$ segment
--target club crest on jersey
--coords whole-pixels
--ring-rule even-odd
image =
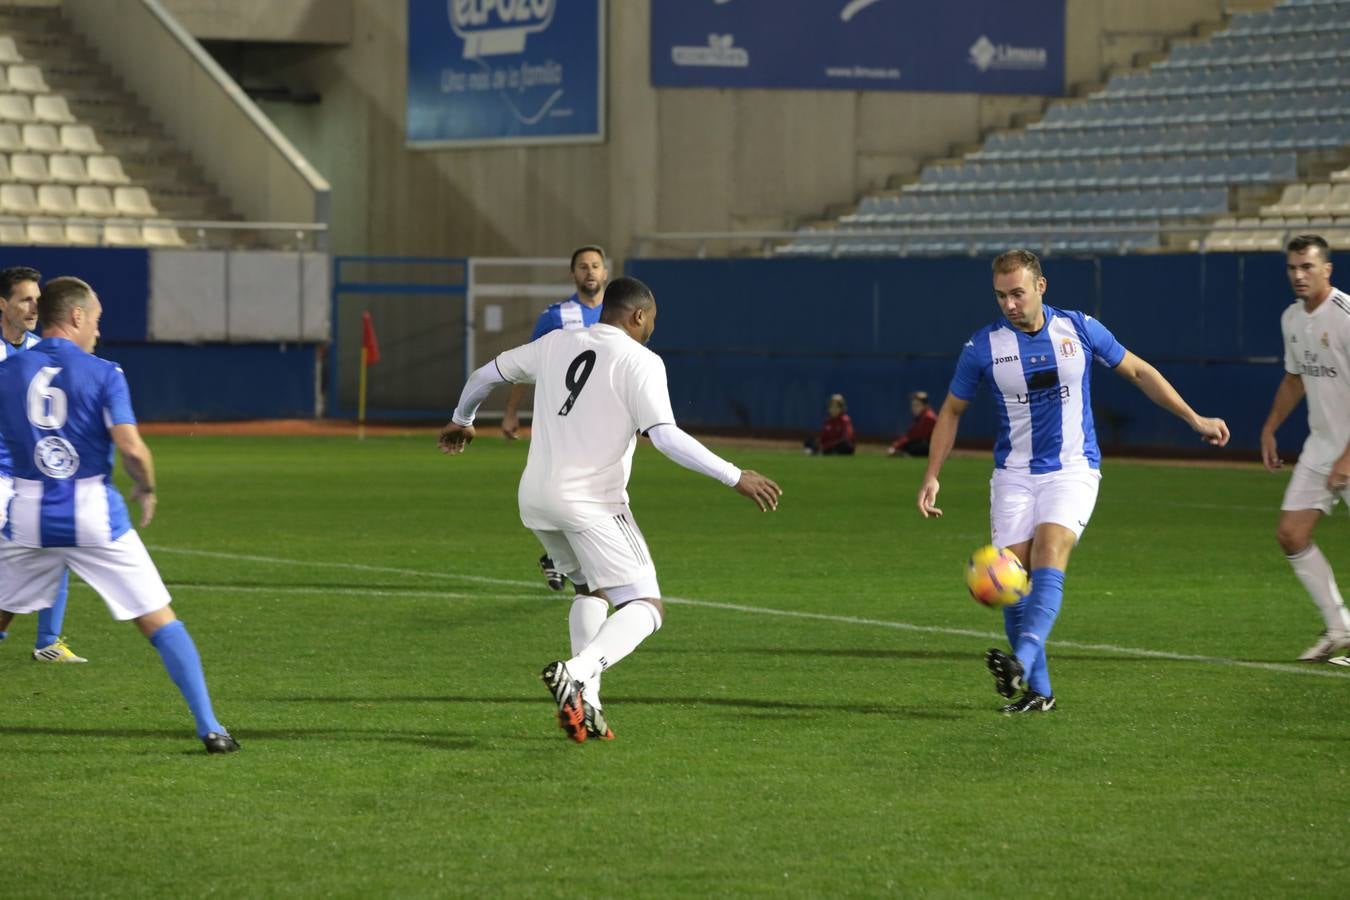
[[[1329,349],[1330,345],[1329,340],[1329,333],[1324,331],[1321,337],[1321,345],[1325,348]]]
[[[1060,355],[1066,359],[1073,358],[1077,352],[1077,344],[1071,338],[1066,338],[1061,341]]]
[[[38,441],[34,450],[34,461],[39,470],[47,476],[56,479],[68,479],[75,474],[79,466],[79,456],[72,444],[61,436],[47,436]]]

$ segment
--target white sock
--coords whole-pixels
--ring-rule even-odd
[[[616,664],[636,649],[638,645],[661,627],[661,615],[653,605],[640,599],[626,604],[606,620],[593,640],[565,664],[574,677],[584,682]]]
[[[1345,607],[1329,563],[1316,544],[1311,544],[1302,551],[1287,557],[1294,571],[1316,604],[1329,631],[1350,631],[1350,616]]]
[[[609,605],[606,600],[590,595],[578,594],[574,599],[569,615],[569,628],[571,644],[571,652],[576,655],[592,642],[605,622],[608,614]],[[593,706],[601,708],[599,693],[600,679],[598,672],[594,677],[583,682],[583,696]]]

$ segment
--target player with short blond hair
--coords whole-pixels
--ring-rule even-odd
[[[613,738],[598,697],[601,673],[619,662],[662,625],[665,615],[656,573],[646,542],[629,509],[627,487],[638,433],[647,435],[658,450],[678,463],[733,487],[763,510],[776,509],[781,491],[772,480],[721,459],[677,426],[670,403],[664,363],[645,346],[654,328],[657,309],[652,292],[637,279],[620,278],[607,287],[600,322],[587,329],[553,331],[540,339],[505,352],[475,372],[463,390],[451,422],[441,431],[441,452],[458,454],[473,441],[475,412],[496,384],[536,384],[534,432],[518,493],[521,520],[560,564],[586,573],[586,583],[579,584],[568,619],[573,657],[548,664],[541,675],[557,703],[559,723],[575,741]]]
[[[1004,317],[975,333],[964,347],[932,435],[929,461],[916,502],[925,519],[943,515],[936,505],[941,467],[953,448],[959,420],[982,382],[989,382],[998,408],[999,432],[995,443],[990,512],[992,544],[1012,551],[1031,574],[1031,591],[1023,600],[1004,608],[1005,630],[1013,652],[990,648],[985,657],[999,694],[1008,699],[1023,691],[1021,698],[1001,708],[1004,713],[1048,712],[1056,707],[1044,650],[1062,603],[1065,572],[1069,556],[1093,515],[1100,480],[1100,458],[1091,409],[1091,365],[1094,360],[1114,369],[1158,405],[1182,419],[1208,442],[1222,447],[1230,437],[1223,419],[1200,417],[1155,368],[1123,347],[1101,323],[1084,313],[1052,307],[1042,301],[1048,285],[1036,254],[1020,249],[1003,253],[993,261],[993,289]]]
[[[1311,234],[1292,237],[1286,248],[1286,271],[1296,299],[1281,314],[1285,370],[1261,433],[1262,462],[1270,472],[1283,468],[1274,434],[1303,398],[1307,399],[1309,432],[1282,501],[1276,537],[1295,573],[1319,609],[1325,624],[1323,634],[1297,659],[1309,662],[1330,661],[1350,666],[1350,658],[1335,656],[1350,648],[1350,619],[1329,563],[1312,537],[1317,525],[1341,498],[1350,503],[1350,296],[1330,285],[1332,266],[1330,248],[1322,236]]]

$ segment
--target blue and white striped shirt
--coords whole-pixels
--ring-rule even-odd
[[[965,345],[950,386],[951,394],[966,401],[973,399],[982,379],[990,382],[1000,419],[994,451],[996,468],[1034,474],[1086,467],[1100,468],[1100,454],[1092,418],[1090,390],[1091,358],[1113,368],[1122,362],[1127,351],[1101,323],[1084,313],[1045,306],[1045,326],[1034,335],[1021,332],[1002,319],[976,332]]]
[[[603,303],[591,307],[580,302],[575,293],[567,299],[551,305],[544,310],[538,319],[530,340],[533,341],[554,330],[580,328],[587,328],[599,321]]]
[[[65,338],[48,338],[0,363],[0,434],[4,449],[3,474],[12,478],[13,493],[1,534],[18,545],[30,547],[98,546],[116,540],[131,528],[125,503],[112,483],[113,447],[111,428],[117,424],[136,424],[125,375],[117,364],[90,355]]]

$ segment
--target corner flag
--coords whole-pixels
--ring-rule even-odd
[[[372,319],[368,310],[362,313],[362,342],[360,354],[360,367],[358,393],[358,439],[364,439],[365,429],[367,386],[367,367],[380,361],[380,354]]]

